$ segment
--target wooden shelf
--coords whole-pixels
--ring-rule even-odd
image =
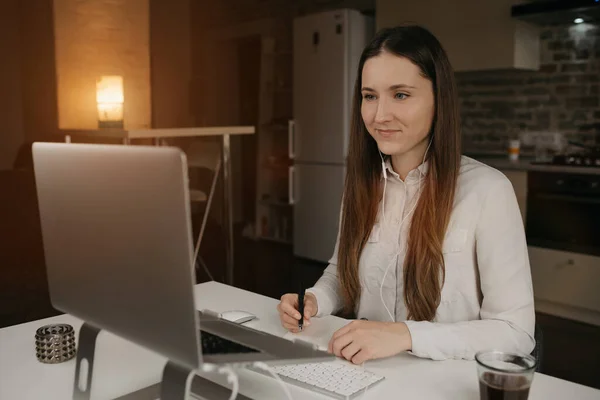
[[[261,200],[260,203],[261,204],[265,206],[282,207],[292,207],[293,205],[287,202],[271,200]]]
[[[285,125],[280,123],[272,123],[270,124],[265,124],[261,125],[261,128],[269,130],[275,130],[288,131],[288,126],[286,123]]]
[[[190,189],[189,192],[190,196],[190,200],[193,202],[206,202],[207,200],[207,196],[205,192],[200,190],[194,189]]]
[[[290,240],[272,237],[264,236],[260,236],[259,239],[262,240],[288,245],[292,245],[292,243]]]
[[[276,45],[274,37],[264,36],[261,43],[261,61],[259,87],[259,109],[256,166],[257,170],[256,207],[256,219],[255,226],[256,238],[288,245],[292,245],[293,207],[289,204],[283,198],[289,189],[289,167],[293,165],[293,161],[287,156],[289,138],[288,133],[291,110],[286,107],[279,107],[279,103],[286,105],[291,97],[293,85],[290,81],[291,75],[286,73],[287,68],[292,66],[284,58],[278,59],[278,56],[292,56],[292,51],[286,51],[276,54]]]
[[[227,134],[234,135],[255,134],[255,126],[218,126],[216,127],[204,127],[184,128],[162,129],[144,129],[122,130],[117,129],[79,130],[61,130],[61,134],[65,136],[84,137],[101,137],[123,139],[138,139],[161,138],[188,137],[211,136],[221,136]]]
[[[262,91],[275,94],[290,94],[294,91],[293,90],[292,88],[282,87],[276,87],[274,88],[264,88],[264,90]]]
[[[269,169],[273,169],[277,170],[282,169],[286,169],[294,165],[294,160],[286,156],[285,157],[281,156],[274,156],[272,162],[268,159],[264,159],[260,164],[261,167]]]
[[[288,56],[292,56],[293,54],[294,53],[290,50],[291,51],[284,51],[272,52],[263,54],[263,56],[267,57]]]
[[[291,165],[281,164],[274,165],[266,164],[261,164],[261,168],[265,170],[276,171],[287,171]]]

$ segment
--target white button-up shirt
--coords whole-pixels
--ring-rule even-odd
[[[407,324],[412,340],[412,353],[418,356],[440,360],[449,358],[472,359],[477,351],[489,349],[530,353],[534,347],[534,333],[535,317],[532,284],[524,227],[513,188],[510,182],[501,172],[463,155],[457,183],[453,209],[443,245],[443,255],[445,263],[445,280],[443,284],[440,303],[433,321],[406,321],[407,313],[403,298],[403,267],[410,223],[419,194],[419,181],[427,171],[428,163],[423,164],[409,173],[404,181],[393,171],[389,160],[386,164],[387,174],[384,209],[381,202],[375,224],[360,257],[359,272],[361,295],[356,309],[358,318],[381,321],[390,321],[390,316],[383,305],[380,290],[385,304],[396,321],[403,321]],[[337,243],[330,264],[314,287],[307,290],[315,295],[318,305],[318,317],[341,310],[342,305],[337,274]]]

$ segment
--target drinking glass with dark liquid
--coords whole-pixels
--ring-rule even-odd
[[[477,352],[476,357],[480,392],[480,400],[527,400],[536,365],[536,359],[529,355],[496,351]]]

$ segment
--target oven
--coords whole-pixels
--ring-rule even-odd
[[[528,245],[543,248],[559,250],[595,256],[600,256],[600,174],[579,174],[538,171],[528,171],[528,189],[526,223],[526,233]]]

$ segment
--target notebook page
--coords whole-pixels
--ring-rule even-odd
[[[287,332],[284,336],[284,338],[290,340],[299,339],[317,345],[320,350],[326,351],[329,342],[333,334],[338,330],[350,322],[352,321],[330,315],[328,316],[311,318],[311,324],[308,326],[304,326],[304,330],[298,333]]]

